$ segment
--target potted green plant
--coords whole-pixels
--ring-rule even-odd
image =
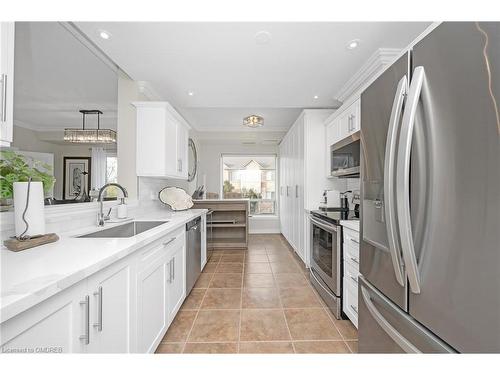
[[[11,150],[2,150],[0,153],[0,208],[3,212],[12,206],[13,190],[14,182],[26,182],[30,179],[35,182],[42,182],[43,188],[45,194],[53,188],[55,182],[55,178],[51,173],[53,168],[47,164],[15,152]]]

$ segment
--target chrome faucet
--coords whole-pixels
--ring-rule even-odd
[[[107,215],[104,215],[103,210],[103,196],[102,198],[103,193],[108,187],[113,186],[117,187],[122,190],[124,197],[127,198],[128,196],[127,190],[122,186],[116,183],[108,183],[101,187],[99,191],[98,197],[99,205],[100,205],[99,210],[97,217],[97,225],[100,226],[104,226],[105,221],[110,219],[109,215],[111,211],[111,208]]]

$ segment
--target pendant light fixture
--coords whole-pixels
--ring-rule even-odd
[[[82,121],[82,129],[70,128],[66,128],[64,132],[64,140],[68,142],[75,143],[116,143],[117,141],[116,132],[111,129],[100,129],[100,115],[104,113],[99,110],[81,110],[78,112],[82,113],[83,118]],[[90,114],[97,114],[97,129],[85,129],[85,123],[86,115]]]
[[[255,128],[262,127],[264,124],[264,118],[260,116],[256,115],[252,115],[245,117],[243,120],[243,125],[251,128]]]

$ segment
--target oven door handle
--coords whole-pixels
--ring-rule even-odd
[[[333,225],[329,224],[328,224],[317,219],[312,217],[310,217],[312,224],[317,226],[326,231],[331,232],[337,232],[337,227]]]

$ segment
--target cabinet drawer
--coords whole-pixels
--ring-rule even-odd
[[[174,246],[176,242],[185,240],[185,227],[181,225],[181,227],[171,232],[157,240],[150,245],[140,253],[139,263],[139,267],[144,266],[148,264],[152,261],[163,255],[170,249]]]
[[[350,263],[354,266],[359,268],[359,248],[357,248],[348,243],[344,243],[343,246],[344,260]]]
[[[343,311],[349,318],[356,327],[358,327],[358,290],[357,283],[350,278],[344,277],[344,290]]]
[[[352,262],[344,261],[344,278],[348,279],[352,282],[356,283],[356,285],[357,285],[359,273],[359,267],[355,266]]]
[[[351,246],[359,248],[359,232],[353,230],[349,228],[343,227],[343,242],[346,243],[350,244]]]

